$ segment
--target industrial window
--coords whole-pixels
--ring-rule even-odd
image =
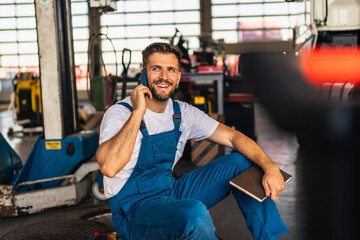
[[[193,49],[198,48],[199,44],[200,24],[199,1],[189,0],[122,0],[117,3],[117,11],[105,13],[101,17],[101,33],[105,34],[102,38],[102,47],[104,63],[109,72],[115,73],[115,63],[118,62],[118,72],[122,72],[121,59],[121,52],[124,47],[132,50],[132,66],[138,67],[141,62],[141,50],[150,43],[156,41],[167,41],[174,35],[176,27],[188,41],[189,48]],[[12,79],[17,72],[28,70],[38,72],[38,56],[35,11],[34,0],[6,0],[0,2],[0,79]],[[87,0],[72,0],[72,19],[75,59],[77,76],[83,77],[86,71],[89,35],[88,4]],[[85,84],[81,81],[79,88],[83,88]],[[117,59],[114,55],[113,46],[116,50]]]
[[[0,4],[0,75],[0,79],[12,79],[18,71],[21,71],[21,68],[29,67],[33,70],[37,71],[38,61],[37,39],[36,32],[36,24],[34,2],[33,0],[23,0],[19,1],[11,0],[3,0]]]
[[[195,0],[122,0],[117,2],[117,10],[101,15],[102,50],[104,62],[108,71],[115,73],[116,62],[118,66],[118,73],[122,72],[121,59],[121,52],[124,47],[132,50],[132,67],[139,68],[141,61],[141,50],[150,43],[156,41],[168,41],[174,34],[177,28],[188,42],[188,47],[192,50],[199,48],[200,22],[200,2]],[[307,31],[310,20],[309,13],[309,1],[291,3],[271,0],[264,1],[252,0],[212,0],[212,39],[224,39],[226,43],[229,43],[260,38],[275,38],[288,39],[292,37],[293,29],[296,29],[296,35],[300,36]],[[18,71],[38,71],[38,54],[34,0],[2,0],[0,4],[0,79],[12,79]],[[77,77],[81,78],[86,71],[89,35],[88,0],[72,0],[72,17],[75,60]],[[78,81],[78,89],[84,89],[85,85],[83,81]],[[116,51],[116,59],[115,56],[113,47]]]
[[[302,2],[290,2],[275,0],[265,0],[261,1],[255,0],[212,0],[212,26],[213,30],[212,37],[215,39],[223,38],[226,43],[232,43],[244,41],[259,40],[289,40],[294,37],[300,41],[304,41],[304,37],[309,34],[308,27],[310,23],[310,0],[305,0]]]
[[[117,60],[121,72],[121,52],[124,47],[132,50],[132,66],[139,67],[141,63],[141,51],[149,44],[156,41],[169,41],[178,29],[183,36],[188,42],[189,49],[195,49],[199,47],[200,23],[200,12],[199,1],[189,0],[124,0],[117,3],[117,11],[106,13],[101,16],[101,32],[111,39],[116,50],[117,54]],[[115,59],[111,42],[103,36],[102,47],[104,61],[107,66],[114,66]]]

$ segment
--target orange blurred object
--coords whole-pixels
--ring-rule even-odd
[[[347,82],[356,83],[360,83],[360,49],[348,48],[340,48],[330,47],[328,48],[317,49],[310,51],[304,52],[299,55],[300,69],[301,67],[302,72],[306,78],[311,84],[320,85],[324,83],[349,83]]]

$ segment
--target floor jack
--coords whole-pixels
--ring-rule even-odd
[[[0,185],[0,215],[4,217],[24,215],[39,212],[49,208],[74,205],[80,202],[87,196],[92,185],[95,180],[98,169],[98,165],[96,161],[83,162],[90,159],[94,154],[97,147],[98,141],[97,133],[93,131],[84,131],[69,136],[64,139],[57,141],[47,141],[43,137],[39,137],[21,171],[11,185]],[[61,160],[64,164],[58,164]]]
[[[36,0],[35,5],[38,39],[42,110],[43,136],[39,136],[29,156],[20,172],[13,180],[10,185],[1,185],[0,196],[0,215],[5,217],[36,213],[50,208],[73,205],[78,203],[88,195],[99,171],[98,163],[93,159],[98,146],[98,134],[94,131],[80,131],[79,122],[74,60],[71,21],[71,1],[50,0],[46,1]]]

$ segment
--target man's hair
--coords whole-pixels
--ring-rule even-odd
[[[181,52],[179,48],[175,45],[170,44],[162,42],[155,42],[146,47],[142,52],[142,56],[143,66],[145,68],[147,66],[149,57],[154,53],[173,54],[177,57],[179,65],[179,69],[180,71],[182,53]]]

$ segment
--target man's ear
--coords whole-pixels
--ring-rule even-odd
[[[178,73],[177,86],[180,82],[181,78],[181,71],[179,71]]]

